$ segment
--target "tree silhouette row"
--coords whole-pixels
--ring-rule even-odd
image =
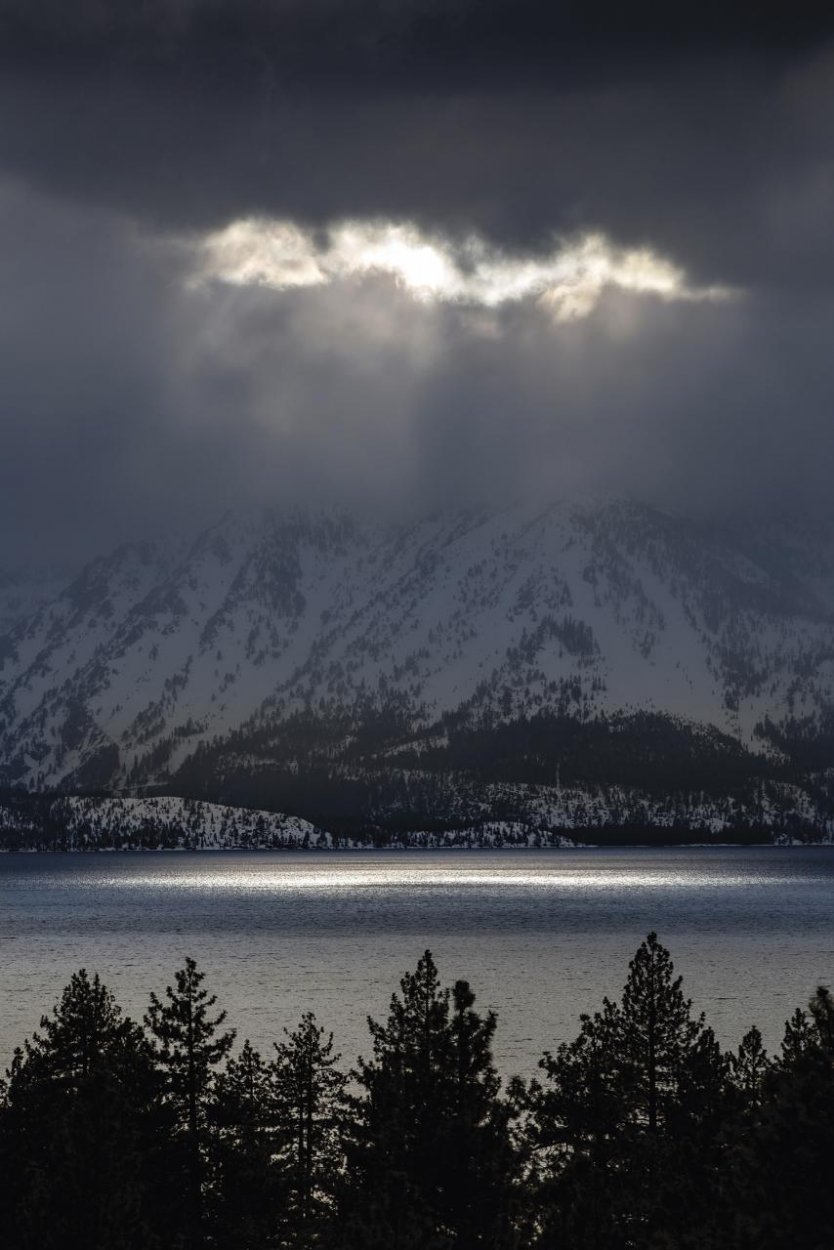
[[[478,1011],[468,982],[442,987],[430,951],[403,978],[384,1022],[369,1020],[370,1056],[346,1072],[329,1035],[309,1012],[264,1057],[247,1041],[239,1048],[192,958],[161,997],[153,994],[142,1026],[125,1016],[98,976],[77,972],[36,1034],[16,1051],[0,1093],[0,1241],[9,1250],[428,1250],[824,1250],[834,1247],[834,1193],[828,1177],[834,1150],[834,1000],[824,987],[787,1022],[780,1054],[766,1055],[758,1029],[751,1028],[736,1051],[723,1051],[703,1017],[694,1014],[665,948],[650,933],[631,961],[622,997],[581,1018],[578,1036],[542,1058],[537,1080],[501,1082],[491,1056],[497,1016]]]

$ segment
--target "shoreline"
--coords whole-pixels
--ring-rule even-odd
[[[384,855],[411,854],[511,854],[588,852],[706,850],[811,850],[834,851],[833,841],[807,842],[795,841],[741,842],[714,841],[653,843],[645,842],[606,844],[577,842],[570,845],[513,846],[441,845],[352,846],[276,847],[228,846],[119,847],[115,846],[46,848],[16,848],[0,847],[0,855],[42,856],[74,855],[81,856],[108,855],[184,855],[199,854],[222,855],[313,855],[336,856],[362,854]]]

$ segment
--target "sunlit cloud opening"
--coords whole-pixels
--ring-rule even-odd
[[[319,287],[372,275],[387,276],[417,301],[494,309],[531,299],[562,323],[588,316],[608,288],[669,301],[721,300],[734,294],[728,287],[692,287],[681,268],[649,249],[616,248],[602,233],[588,234],[574,241],[556,241],[550,253],[525,256],[505,254],[474,234],[461,243],[425,233],[413,224],[353,220],[333,225],[322,244],[311,232],[286,221],[247,217],[207,236],[199,246],[196,283],[217,282],[240,287],[261,287],[280,292]]]

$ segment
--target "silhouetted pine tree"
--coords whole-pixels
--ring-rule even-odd
[[[704,1028],[682,1058],[676,1099],[669,1104],[662,1137],[663,1151],[652,1176],[654,1192],[650,1195],[647,1246],[701,1249],[712,1244],[708,1238],[721,1228],[716,1222],[717,1204],[727,1166],[726,1130],[738,1107],[730,1075],[730,1059],[721,1049],[711,1028]]]
[[[209,1118],[213,1128],[209,1152],[211,1171],[209,1226],[213,1243],[225,1250],[263,1250],[274,1244],[286,1205],[285,1186],[275,1157],[276,1133],[270,1069],[247,1039],[237,1058],[230,1058],[224,1070],[216,1074]]]
[[[3,1246],[16,1250],[117,1250],[144,1250],[157,1245],[159,1198],[155,1185],[167,1143],[167,1125],[158,1105],[158,1086],[151,1051],[140,1027],[122,1014],[113,997],[96,975],[91,979],[83,969],[72,977],[52,1015],[41,1019],[41,1031],[16,1052],[4,1088],[0,1116],[0,1166],[4,1179]]]
[[[294,1032],[285,1031],[285,1041],[275,1045],[275,1057],[271,1066],[271,1096],[287,1190],[287,1225],[291,1229],[290,1244],[299,1247],[325,1245],[333,1212],[332,1196],[341,1164],[340,1120],[346,1077],[337,1067],[340,1057],[334,1050],[333,1036],[318,1025],[314,1013],[307,1012]]]
[[[449,1188],[447,1218],[455,1233],[454,1245],[463,1248],[483,1246],[508,1247],[513,1245],[512,1222],[517,1161],[510,1137],[511,1105],[500,1097],[500,1080],[493,1065],[492,1046],[498,1016],[491,1011],[482,1016],[472,1009],[476,998],[467,981],[459,980],[452,986],[450,1028],[454,1069],[454,1100],[451,1106],[448,1127],[443,1142],[448,1175],[454,1179]]]
[[[832,1029],[832,998],[822,986],[811,1000],[808,1012],[796,1011],[787,1023],[781,1058],[763,1077],[757,1103],[752,1103],[749,1115],[735,1123],[727,1221],[733,1232],[724,1242],[734,1250],[791,1250],[799,1246],[813,1250],[825,1250],[834,1245],[834,1190],[830,1182],[831,1159],[834,1155],[834,1033]]]
[[[450,992],[441,990],[434,961],[427,950],[415,970],[401,980],[401,995],[393,995],[386,1024],[369,1021],[375,1055],[370,1063],[361,1060],[355,1076],[363,1092],[352,1104],[354,1124],[347,1142],[346,1188],[341,1197],[341,1245],[373,1250],[440,1250],[447,1247],[504,1247],[512,1244],[509,1220],[513,1167],[506,1112],[498,1103],[498,1085],[490,1050],[496,1020],[492,1012],[483,1018],[472,1010],[474,999],[465,981],[455,986],[454,1009],[450,1010]]]
[[[703,1028],[703,1017],[692,1019],[691,1002],[683,997],[681,977],[675,978],[671,957],[652,931],[641,945],[629,966],[629,974],[622,996],[619,1049],[628,1088],[633,1123],[655,1136],[664,1124],[679,1095],[679,1086],[685,1063]]]
[[[201,987],[205,974],[199,971],[194,960],[187,957],[185,967],[175,974],[175,988],[167,986],[164,1002],[152,993],[145,1023],[156,1042],[156,1059],[165,1079],[165,1096],[174,1113],[183,1146],[182,1157],[185,1239],[189,1246],[200,1246],[203,1235],[203,1208],[204,1162],[207,1132],[206,1110],[212,1094],[213,1069],[230,1051],[235,1035],[233,1031],[220,1031],[227,1013],[210,1014],[217,1000]]]
[[[813,1023],[807,1011],[797,1008],[786,1023],[782,1042],[780,1062],[783,1066],[790,1066],[804,1054],[814,1043],[814,1032]]]
[[[631,962],[620,1005],[605,999],[601,1013],[582,1017],[579,1038],[541,1061],[547,1080],[531,1088],[531,1134],[537,1165],[534,1172],[540,1210],[540,1243],[541,1247],[609,1248],[648,1245],[660,1227],[678,1219],[670,1209],[670,1180],[679,1185],[687,1137],[703,1139],[719,1125],[727,1069],[711,1034],[704,1031],[703,1018],[694,1018],[668,953],[651,932]]]
[[[754,1025],[744,1036],[737,1051],[730,1055],[730,1075],[731,1085],[739,1092],[742,1110],[749,1112],[755,1111],[760,1106],[765,1078],[772,1067],[772,1063],[763,1045],[761,1031]]]
[[[617,1039],[619,1035],[619,1008],[607,998],[600,1013],[580,1016],[580,1033],[573,1042],[561,1044],[555,1054],[545,1053],[540,1065],[548,1078],[544,1082],[532,1081],[529,1094],[530,1120],[530,1151],[533,1161],[530,1180],[539,1227],[538,1243],[543,1247],[573,1245],[577,1248],[602,1246],[609,1223],[609,1208],[616,1204],[617,1174],[615,1162],[621,1152],[627,1125],[627,1104],[617,1052]]]

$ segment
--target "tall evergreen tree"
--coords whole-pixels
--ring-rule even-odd
[[[209,1116],[213,1129],[209,1152],[211,1171],[209,1222],[212,1242],[226,1250],[263,1250],[273,1244],[285,1210],[285,1188],[276,1158],[276,1135],[270,1068],[247,1040],[236,1058],[229,1059],[224,1069],[216,1074]]]
[[[721,1226],[716,1222],[717,1204],[727,1173],[727,1128],[738,1108],[731,1079],[731,1058],[722,1051],[711,1028],[703,1028],[691,1047],[683,1054],[675,1099],[668,1106],[662,1138],[662,1149],[652,1156],[651,1190],[648,1196],[650,1245],[683,1247],[699,1250],[714,1243]]]
[[[703,1016],[693,1020],[691,1001],[683,997],[681,976],[675,978],[671,955],[658,941],[653,931],[641,945],[629,966],[629,974],[623,993],[619,1022],[621,1033],[618,1044],[620,1059],[625,1071],[634,1123],[643,1126],[651,1135],[657,1135],[677,1100],[685,1063],[703,1030]]]
[[[492,1046],[498,1018],[492,1010],[482,1016],[474,1010],[475,996],[468,982],[460,979],[452,987],[450,1025],[454,1071],[454,1100],[449,1110],[449,1125],[444,1144],[449,1175],[455,1180],[449,1187],[449,1223],[455,1231],[454,1245],[463,1248],[483,1246],[508,1247],[514,1244],[513,1229],[517,1163],[509,1128],[513,1113],[510,1101],[501,1098],[501,1083],[493,1064]]]
[[[704,1030],[703,1018],[694,1018],[667,950],[651,932],[631,960],[620,1004],[605,999],[600,1013],[582,1016],[579,1037],[542,1060],[546,1083],[534,1083],[531,1092],[531,1133],[538,1164],[535,1173],[541,1211],[541,1246],[614,1247],[649,1244],[659,1222],[669,1219],[670,1180],[681,1159],[685,1135],[717,1130],[726,1068],[713,1036]]]
[[[140,1028],[123,1015],[114,998],[97,976],[90,978],[84,969],[73,976],[52,1014],[41,1019],[41,1031],[16,1052],[3,1093],[0,1121],[0,1164],[9,1201],[4,1216],[4,1246],[32,1250],[71,1250],[76,1247],[92,1250],[143,1250],[156,1244],[158,1206],[154,1165],[164,1151],[166,1125],[157,1105],[158,1088],[151,1051]]]
[[[385,1025],[368,1020],[373,1042],[373,1060],[361,1061],[355,1076],[363,1094],[353,1102],[354,1130],[347,1143],[349,1185],[342,1198],[342,1244],[372,1250],[441,1250],[445,1248],[502,1247],[510,1244],[509,1207],[513,1171],[506,1113],[498,1101],[498,1085],[490,1050],[496,1017],[473,1012],[474,997],[464,981],[455,986],[454,1008],[449,990],[441,988],[433,958],[427,950],[414,971],[402,977],[400,995],[393,995]]]
[[[812,1019],[807,1011],[797,1008],[785,1025],[781,1050],[780,1063],[786,1067],[790,1067],[804,1055],[814,1043],[814,1031]]]
[[[764,1076],[757,1102],[749,1115],[737,1123],[733,1142],[731,1186],[733,1239],[725,1243],[741,1250],[790,1250],[800,1246],[815,1250],[825,1250],[834,1244],[834,1194],[830,1182],[830,1162],[834,1154],[834,1048],[832,1044],[832,996],[820,987],[812,999],[807,1012],[798,1010],[787,1023],[781,1057]]]
[[[619,1006],[605,998],[601,1012],[580,1015],[580,1033],[574,1041],[561,1044],[555,1054],[546,1051],[540,1064],[547,1077],[547,1084],[534,1082],[531,1089],[532,1103],[536,1112],[536,1153],[557,1168],[563,1160],[581,1156],[596,1164],[605,1164],[617,1149],[628,1120],[628,1105],[618,1047],[622,1031]]]
[[[313,1013],[308,1011],[294,1031],[285,1030],[285,1040],[275,1046],[275,1056],[271,1069],[271,1095],[279,1136],[279,1147],[285,1171],[288,1194],[287,1217],[293,1229],[293,1246],[311,1246],[322,1244],[332,1213],[332,1196],[341,1162],[340,1121],[346,1077],[338,1068],[339,1056],[334,1050],[333,1034],[319,1026]]]
[[[749,1112],[755,1111],[761,1103],[764,1081],[772,1066],[771,1061],[764,1047],[761,1033],[757,1026],[753,1026],[744,1036],[737,1051],[730,1056],[730,1075],[731,1083],[740,1095],[742,1108]]]
[[[38,1078],[47,1076],[65,1089],[75,1088],[105,1061],[118,1061],[134,1050],[142,1048],[141,1030],[128,1018],[123,1015],[111,992],[104,986],[97,974],[92,977],[83,968],[72,976],[52,1014],[43,1016],[40,1022],[41,1033],[26,1041],[21,1059],[27,1073]]]
[[[189,1245],[198,1246],[202,1238],[203,1210],[204,1160],[206,1141],[206,1111],[211,1097],[213,1069],[228,1055],[234,1040],[234,1031],[221,1029],[227,1013],[211,1014],[217,999],[201,987],[206,975],[197,969],[196,961],[188,957],[184,968],[175,973],[175,987],[167,986],[164,1002],[152,993],[145,1023],[156,1042],[157,1061],[165,1077],[165,1095],[174,1112],[183,1143],[184,1184],[187,1193],[186,1238]]]
[[[541,1062],[546,1080],[532,1082],[529,1095],[532,1168],[530,1180],[538,1230],[535,1244],[543,1250],[600,1250],[621,1245],[613,1213],[622,1206],[622,1159],[628,1155],[629,1107],[617,1045],[622,1032],[619,1006],[606,998],[601,1012],[582,1016],[579,1036],[572,1042],[561,1044],[555,1054],[546,1053]]]

